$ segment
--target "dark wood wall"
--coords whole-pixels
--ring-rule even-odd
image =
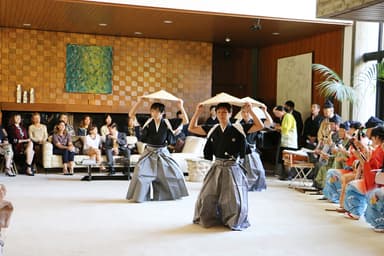
[[[277,63],[279,58],[292,56],[312,52],[313,54],[313,63],[319,63],[329,67],[341,75],[342,65],[343,43],[343,30],[338,30],[291,42],[284,44],[271,46],[259,49],[259,53],[258,80],[256,88],[256,96],[272,107],[276,102],[277,65]],[[319,94],[314,85],[318,83],[321,79],[318,74],[314,74],[312,84],[312,103],[319,103],[321,106],[325,100]],[[336,104],[336,111],[338,107]]]
[[[246,48],[233,48],[228,46],[214,45],[213,50],[213,59],[212,66],[213,64],[212,75],[212,95],[222,92],[225,92],[241,98],[252,95],[252,57],[252,49]]]
[[[284,44],[274,45],[258,49],[240,48],[232,48],[228,46],[214,45],[213,50],[212,95],[222,92],[226,92],[238,97],[250,96],[265,102],[269,107],[276,106],[277,62],[279,58],[292,56],[309,52],[313,52],[313,63],[318,63],[323,64],[331,68],[341,75],[342,65],[343,41],[343,30],[338,30],[290,42]],[[319,94],[314,85],[320,81],[320,77],[314,73],[312,85],[312,102],[322,105],[325,101]],[[335,104],[336,112],[339,106]]]

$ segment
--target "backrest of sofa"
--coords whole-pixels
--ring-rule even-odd
[[[201,157],[203,157],[203,150],[206,142],[206,138],[194,136],[187,136],[185,142],[184,146],[181,153],[191,153]]]

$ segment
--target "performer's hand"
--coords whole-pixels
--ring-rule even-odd
[[[250,113],[252,109],[252,107],[251,103],[247,102],[243,105],[243,110],[248,113]]]
[[[201,114],[202,113],[204,109],[204,105],[202,103],[198,103],[198,106],[197,104],[195,112],[199,114]]]
[[[183,100],[181,99],[180,98],[177,102],[177,106],[180,110],[183,106]]]

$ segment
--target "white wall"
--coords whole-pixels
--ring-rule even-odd
[[[370,84],[364,84],[359,81],[359,76],[366,70],[368,66],[376,62],[370,62],[364,63],[362,59],[363,54],[369,52],[374,52],[378,50],[378,34],[379,24],[375,22],[355,22],[355,28],[354,61],[354,86],[358,91],[358,101],[353,104],[353,112],[352,117],[354,120],[358,120],[364,123],[368,120],[369,117],[375,115],[376,93],[376,82],[374,81]]]

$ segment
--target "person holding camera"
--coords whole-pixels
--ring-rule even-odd
[[[339,136],[342,141],[342,145],[339,145],[336,155],[333,167],[327,171],[323,192],[324,198],[334,203],[340,203],[340,208],[338,209],[343,209],[343,197],[345,190],[346,184],[354,179],[356,170],[358,167],[357,165],[358,161],[356,157],[351,153],[354,149],[351,145],[351,139],[357,136],[356,133],[361,127],[361,123],[354,121],[349,121],[349,129],[348,131],[345,122],[344,125],[340,125],[339,132]]]
[[[350,182],[347,186],[344,199],[345,217],[350,219],[357,220],[363,215],[367,205],[367,192],[368,192],[376,187],[375,180],[375,172],[372,172],[373,169],[379,169],[383,166],[384,156],[384,151],[383,147],[384,139],[384,126],[380,125],[373,128],[371,127],[367,127],[367,136],[372,140],[372,146],[367,147],[357,140],[352,140],[352,145],[355,149],[355,156],[359,159],[362,169],[361,177],[358,179]]]

